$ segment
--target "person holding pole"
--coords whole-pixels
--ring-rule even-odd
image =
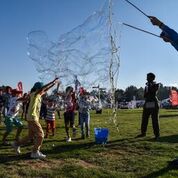
[[[162,31],[160,35],[161,38],[166,42],[172,43],[171,44],[178,52],[178,33],[174,30],[170,28],[162,22],[157,18],[153,16],[149,16],[149,18],[152,24],[159,27]]]

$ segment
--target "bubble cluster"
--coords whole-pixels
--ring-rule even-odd
[[[36,69],[40,75],[41,78],[50,80],[49,79],[55,76],[59,76],[62,81],[66,83],[73,81],[74,76],[77,76],[82,85],[87,87],[93,85],[97,83],[102,82],[106,83],[109,79],[109,73],[112,66],[113,74],[117,73],[119,67],[119,62],[118,58],[113,58],[113,53],[117,54],[117,46],[113,52],[113,47],[111,44],[111,38],[108,15],[109,12],[108,7],[108,0],[100,10],[95,12],[91,15],[81,24],[76,27],[70,31],[59,36],[58,40],[54,42],[49,39],[47,34],[43,31],[33,31],[29,33],[27,37],[28,43],[28,56],[34,61]],[[111,57],[112,59],[112,65],[111,62]]]

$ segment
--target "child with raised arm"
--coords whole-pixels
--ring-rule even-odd
[[[11,92],[12,95],[9,101],[9,108],[5,117],[4,123],[6,128],[6,130],[4,134],[3,135],[2,144],[5,145],[9,145],[9,144],[6,139],[7,139],[8,135],[12,132],[13,128],[14,125],[15,127],[16,125],[17,129],[15,140],[18,141],[19,137],[20,134],[22,130],[23,124],[18,116],[20,108],[20,107],[22,104],[22,98],[20,98],[20,96],[22,93],[22,91],[19,91],[15,89],[14,88]]]
[[[57,83],[58,83],[58,78],[55,78],[54,80],[45,85],[42,85],[44,84],[40,82],[36,82],[31,90],[30,96],[30,100],[28,108],[27,116],[28,128],[28,135],[24,138],[23,139],[16,142],[14,142],[13,146],[16,151],[19,152],[20,152],[19,146],[24,144],[33,139],[34,143],[33,144],[33,149],[31,153],[31,158],[42,159],[46,157],[46,155],[45,155],[40,152],[40,148],[41,148],[44,136],[44,133],[41,125],[39,121],[40,113],[41,101],[43,93],[44,94],[52,87]]]
[[[75,121],[74,117],[75,119],[75,110],[76,104],[75,97],[75,93],[73,92],[73,88],[70,86],[69,85],[66,89],[65,104],[64,120],[65,124],[65,128],[67,136],[66,140],[67,142],[71,142],[71,138],[69,130],[69,128],[72,128],[73,133],[73,137],[75,137],[76,133],[76,130],[74,122]]]
[[[10,100],[11,96],[11,92],[12,88],[10,86],[6,86],[5,89],[5,93],[3,95],[4,100],[3,115],[5,117],[9,109]]]

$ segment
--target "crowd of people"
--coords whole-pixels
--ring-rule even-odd
[[[15,137],[13,143],[11,144],[15,150],[17,154],[20,154],[20,146],[28,143],[33,141],[33,148],[31,152],[31,158],[37,158],[42,159],[47,156],[43,154],[40,151],[44,138],[48,138],[50,132],[51,130],[53,137],[55,134],[55,130],[56,126],[55,119],[57,112],[59,118],[61,117],[59,107],[55,99],[59,96],[63,98],[64,104],[64,121],[66,136],[66,142],[71,142],[76,135],[75,118],[75,111],[78,110],[79,121],[78,125],[80,125],[81,131],[81,139],[90,138],[90,113],[91,105],[89,100],[89,93],[84,90],[80,91],[78,98],[77,97],[73,87],[69,86],[66,88],[65,92],[56,92],[53,97],[45,97],[48,90],[57,84],[61,84],[60,83],[57,77],[54,80],[44,85],[40,82],[36,82],[29,93],[23,94],[21,90],[13,89],[7,85],[4,89],[0,88],[0,121],[4,122],[5,128],[2,139],[2,145],[9,145],[8,139],[8,135],[11,133],[14,126],[17,128]],[[141,126],[141,133],[136,137],[145,137],[146,135],[149,117],[151,116],[152,120],[153,129],[156,141],[160,138],[159,117],[159,102],[156,95],[159,88],[159,83],[155,83],[155,74],[151,73],[147,73],[147,81],[144,92],[145,104],[144,102],[143,110]],[[20,135],[23,128],[23,124],[22,117],[27,122],[28,128],[28,134],[24,138],[20,138]],[[46,122],[46,126],[45,135],[42,127],[40,123],[40,118],[44,118]]]
[[[64,92],[59,92],[55,93],[55,97],[51,97],[46,97],[47,91],[55,85],[60,83],[57,77],[54,80],[45,85],[40,82],[36,82],[28,94],[16,89],[12,89],[9,85],[4,88],[0,88],[0,122],[5,124],[5,130],[3,134],[2,145],[11,145],[15,150],[17,154],[20,154],[20,146],[26,144],[33,142],[33,148],[31,152],[31,158],[37,158],[42,159],[46,157],[46,155],[42,154],[40,150],[44,138],[48,138],[50,132],[51,130],[53,137],[55,134],[55,130],[56,126],[55,119],[57,112],[59,118],[61,117],[58,103],[57,103],[55,98],[61,96],[64,100],[64,120],[66,136],[66,141],[71,143],[72,138],[76,136],[75,117],[75,110],[77,109],[79,113],[79,123],[81,130],[81,139],[90,138],[90,114],[89,110],[91,109],[88,99],[89,94],[84,89],[79,95],[76,99],[76,94],[72,86],[68,86]],[[8,136],[12,131],[14,126],[16,129],[16,134],[14,140],[14,142],[10,144],[8,141]],[[24,122],[27,122],[28,128],[28,134],[23,138],[19,137],[23,128]],[[43,128],[40,123],[40,118],[45,119],[46,123],[46,129],[44,134]]]

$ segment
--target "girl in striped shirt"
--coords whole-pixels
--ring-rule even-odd
[[[46,125],[47,123],[46,128],[46,133],[45,138],[47,138],[51,129],[52,132],[52,136],[54,136],[55,132],[56,125],[55,122],[55,115],[57,108],[56,104],[55,103],[52,99],[49,99],[47,103],[47,112],[45,120],[46,120]]]

